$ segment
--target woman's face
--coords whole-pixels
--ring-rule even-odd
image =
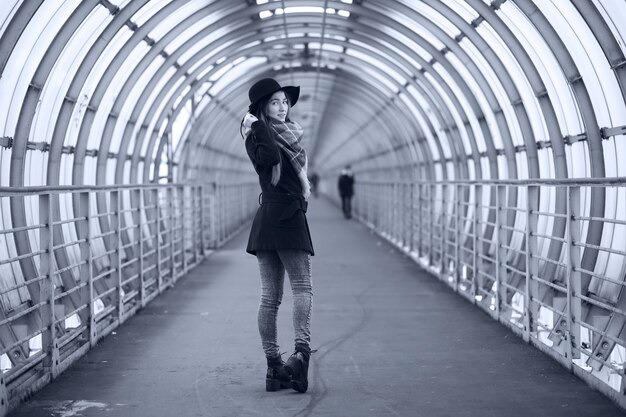
[[[266,107],[266,113],[268,117],[284,122],[288,115],[289,107],[289,103],[284,91],[278,91],[271,96]]]

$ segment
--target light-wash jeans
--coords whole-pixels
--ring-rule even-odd
[[[258,315],[258,325],[264,352],[267,358],[280,356],[277,340],[277,320],[278,310],[282,300],[285,270],[288,274],[293,296],[293,322],[295,337],[295,344],[305,345],[310,348],[310,325],[312,305],[312,287],[310,254],[302,250],[286,250],[258,251],[256,254],[260,269],[262,291]]]

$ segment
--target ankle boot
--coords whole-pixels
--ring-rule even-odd
[[[308,372],[310,356],[310,347],[303,345],[296,345],[295,351],[288,360],[285,367],[291,378],[291,387],[295,390],[302,393],[306,392],[308,388]]]
[[[267,358],[267,362],[268,366],[266,377],[266,391],[270,392],[277,391],[283,388],[290,388],[290,377],[285,367],[285,365],[280,356],[275,358]]]

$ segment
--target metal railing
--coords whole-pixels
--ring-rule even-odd
[[[18,200],[23,203],[24,215],[20,224],[5,209],[0,230],[0,361],[2,368],[0,379],[0,415],[4,415],[24,398],[49,382],[84,354],[99,341],[183,276],[209,253],[236,233],[252,215],[257,206],[258,184],[195,184],[183,184],[88,187],[29,187],[20,189],[0,188],[0,207],[6,209]],[[24,253],[25,244],[31,249]]]
[[[626,178],[598,179],[416,182],[357,182],[354,205],[356,217],[399,248],[461,295],[528,342],[541,350],[626,409],[624,368],[626,357],[626,297],[624,293],[626,260]],[[604,197],[604,216],[590,215],[590,206],[599,189]],[[601,230],[601,244],[588,243],[592,227]],[[581,265],[586,251],[594,266],[588,270]]]

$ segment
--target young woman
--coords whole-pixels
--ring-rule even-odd
[[[291,386],[295,391],[306,392],[308,385],[308,371],[310,355],[310,326],[312,299],[311,270],[310,258],[314,253],[306,217],[307,201],[310,194],[310,187],[307,177],[307,159],[305,151],[300,145],[303,129],[289,117],[291,107],[295,105],[299,96],[299,87],[289,86],[281,87],[274,79],[266,78],[255,83],[249,90],[250,107],[241,127],[248,155],[258,175],[262,193],[259,198],[260,206],[253,221],[246,252],[256,255],[260,269],[262,291],[258,315],[258,325],[264,352],[267,359],[266,391],[274,391]],[[293,294],[293,323],[295,335],[295,351],[285,364],[281,358],[277,341],[277,316],[282,297],[285,272],[288,274]]]

